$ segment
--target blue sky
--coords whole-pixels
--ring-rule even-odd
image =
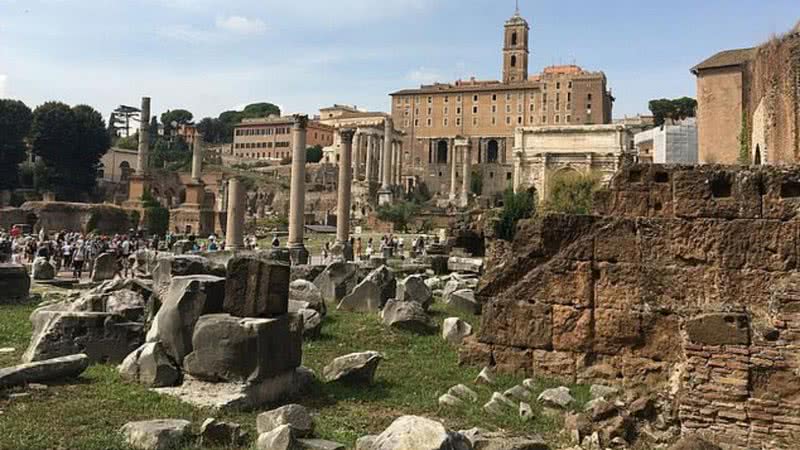
[[[355,104],[363,108],[389,110],[389,92],[435,81],[450,81],[460,78],[496,79],[500,77],[503,22],[514,12],[514,0],[0,0],[0,96],[21,99],[32,107],[49,100],[91,104],[106,115],[118,104],[137,104],[142,94],[152,96],[154,112],[186,107],[199,118],[258,101],[271,101],[287,112],[317,113],[319,107],[337,103]],[[695,95],[695,81],[688,69],[721,49],[752,46],[789,29],[800,19],[800,0],[607,0],[542,1],[520,0],[521,13],[532,24],[531,74],[550,64],[576,63],[589,70],[604,70],[616,98],[614,117],[646,112],[649,98]]]

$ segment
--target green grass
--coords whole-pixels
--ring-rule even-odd
[[[421,336],[385,329],[377,315],[361,315],[332,311],[325,320],[321,338],[304,343],[304,364],[319,374],[330,359],[354,352],[372,350],[382,352],[386,358],[378,368],[376,381],[371,387],[316,383],[307,394],[295,400],[314,411],[318,436],[351,446],[360,435],[381,433],[398,416],[410,414],[435,418],[454,430],[476,427],[522,434],[539,433],[552,442],[560,442],[561,419],[544,414],[534,403],[535,421],[523,423],[513,410],[501,417],[488,416],[481,408],[494,390],[502,391],[520,382],[521,377],[499,376],[497,386],[490,388],[472,384],[480,368],[458,367],[456,349],[445,342],[439,335]],[[255,416],[261,411],[218,413],[193,407],[174,399],[153,393],[142,387],[123,383],[112,365],[97,365],[90,368],[79,380],[51,387],[44,391],[29,391],[31,396],[9,401],[0,391],[0,449],[124,449],[117,431],[127,421],[163,418],[186,418],[197,428],[207,416],[239,423],[249,431],[251,442],[255,439]],[[0,360],[3,366],[15,363],[26,346],[30,335],[29,315],[35,305],[27,304],[0,307],[0,346],[14,346],[18,352]],[[479,402],[458,410],[440,409],[436,399],[450,387],[461,382],[479,392]],[[447,317],[460,316],[437,303],[431,310],[439,324]],[[588,398],[588,387],[576,386],[573,390],[580,408]],[[535,394],[558,383],[540,380]],[[463,316],[477,329],[478,318]],[[186,449],[198,447],[187,444]]]

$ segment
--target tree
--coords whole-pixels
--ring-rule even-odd
[[[116,146],[123,149],[132,150],[138,150],[138,134],[134,134],[133,136],[127,137],[122,137],[117,140]]]
[[[192,153],[187,143],[180,136],[177,139],[171,140],[160,138],[155,143],[150,156],[150,161],[153,167],[158,168],[164,168],[170,170],[183,170],[189,168],[191,163]]]
[[[142,198],[144,213],[144,225],[149,234],[154,234],[160,236],[164,236],[168,230],[169,224],[170,214],[168,209],[163,207],[151,194],[149,191],[145,191]]]
[[[655,125],[660,127],[665,123],[667,119],[682,120],[691,117],[695,117],[697,104],[697,100],[687,97],[683,97],[676,99],[658,99],[649,101],[649,108],[654,117]]]
[[[101,114],[88,105],[78,105],[72,108],[75,120],[76,132],[75,146],[69,164],[62,165],[65,177],[70,176],[75,179],[73,185],[79,192],[91,192],[95,186],[98,166],[101,158],[107,152],[111,145],[111,140],[107,133],[104,121]]]
[[[183,125],[191,123],[193,119],[193,114],[187,110],[181,109],[169,110],[161,114],[160,120],[163,126],[165,135],[170,135],[173,127],[173,122],[176,125]]]
[[[204,141],[208,143],[213,143],[213,144],[225,142],[226,134],[226,129],[231,131],[232,135],[232,127],[227,129],[222,120],[215,118],[203,118],[197,125],[197,129],[203,136]]]
[[[240,117],[240,120],[244,118],[257,118],[268,117],[271,115],[281,116],[281,109],[275,104],[263,102],[265,103],[256,103],[248,105],[244,108]]]
[[[510,188],[504,192],[504,206],[500,214],[499,220],[495,225],[495,230],[499,238],[508,241],[512,241],[516,232],[516,228],[519,221],[533,216],[535,212],[536,200],[535,195],[527,191],[516,193]]]
[[[392,223],[396,230],[405,233],[412,218],[419,212],[420,206],[414,203],[406,201],[401,201],[390,204],[386,204],[378,207],[377,212],[379,220]]]
[[[31,110],[21,101],[6,99],[0,99],[0,190],[15,188],[19,182],[19,165],[25,160],[26,152],[25,140],[30,131],[33,118]]]
[[[323,148],[319,145],[311,147],[306,148],[306,163],[318,163],[322,160],[323,156]]]
[[[545,208],[549,211],[557,213],[576,215],[590,214],[592,210],[594,192],[600,187],[600,181],[598,176],[592,173],[588,174],[580,174],[576,172],[567,172],[554,174],[549,183],[549,190],[548,197],[545,203]]]

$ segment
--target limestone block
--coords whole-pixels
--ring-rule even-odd
[[[355,264],[343,262],[333,262],[314,280],[314,284],[320,289],[323,298],[327,304],[335,306],[358,285],[357,268]]]
[[[135,422],[128,422],[122,427],[120,431],[124,436],[128,445],[137,450],[168,450],[177,448],[191,437],[190,422],[185,420],[178,420],[168,419],[166,420],[155,420]]]
[[[31,280],[25,266],[16,264],[0,264],[0,304],[20,301],[28,298],[30,290]]]
[[[750,345],[749,317],[745,314],[727,313],[712,313],[698,316],[691,319],[686,322],[686,330],[689,340],[695,343],[703,345]]]
[[[34,280],[39,281],[46,281],[53,280],[56,276],[56,272],[55,267],[51,264],[47,258],[41,257],[36,257],[32,265],[32,276]]]
[[[223,311],[229,314],[239,317],[268,318],[284,315],[288,312],[290,266],[286,263],[252,257],[234,257],[228,264],[228,270]]]
[[[89,365],[89,357],[84,354],[77,354],[63,357],[50,359],[4,368],[0,368],[0,389],[34,383],[41,383],[53,381],[59,381],[79,376]]]
[[[115,254],[111,253],[103,253],[96,258],[95,260],[91,278],[93,282],[99,282],[113,279],[117,268],[117,259]]]
[[[402,302],[394,300],[390,300],[383,309],[383,323],[390,327],[420,334],[433,334],[438,328],[432,318],[428,316],[422,306],[414,302]]]

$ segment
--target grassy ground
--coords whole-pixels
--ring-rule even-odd
[[[512,413],[502,417],[490,417],[479,408],[491,395],[492,390],[472,385],[479,369],[457,367],[457,351],[437,335],[423,337],[388,330],[382,326],[377,315],[359,315],[332,311],[325,320],[322,337],[304,344],[304,364],[318,373],[334,357],[357,351],[375,350],[384,353],[386,360],[379,366],[375,385],[359,387],[317,383],[306,396],[295,400],[316,412],[317,435],[352,447],[356,439],[365,434],[379,433],[398,416],[408,414],[422,415],[440,420],[453,429],[479,427],[521,433],[538,432],[553,441],[563,439],[557,435],[561,422],[535,409],[536,421],[523,423]],[[122,383],[113,366],[97,365],[92,367],[78,380],[39,391],[18,389],[0,394],[0,449],[124,449],[117,431],[126,421],[162,418],[184,418],[192,421],[195,428],[208,416],[239,422],[250,432],[250,438],[255,439],[255,418],[259,411],[218,414],[184,404],[172,398],[163,397],[138,386]],[[27,345],[31,330],[28,316],[36,305],[29,303],[15,306],[0,306],[0,347],[16,347],[14,354],[0,356],[0,366],[15,364]],[[461,411],[445,410],[438,408],[437,397],[459,382],[475,388],[480,395],[480,402]],[[433,314],[440,324],[447,317],[458,315],[438,304],[433,307]],[[581,407],[588,398],[588,388],[578,386],[573,389]],[[522,380],[501,376],[497,390],[508,388]],[[30,396],[8,400],[8,394],[27,392]],[[556,385],[541,380],[539,390]],[[463,317],[477,327],[476,318]],[[186,449],[198,447],[187,444]]]

